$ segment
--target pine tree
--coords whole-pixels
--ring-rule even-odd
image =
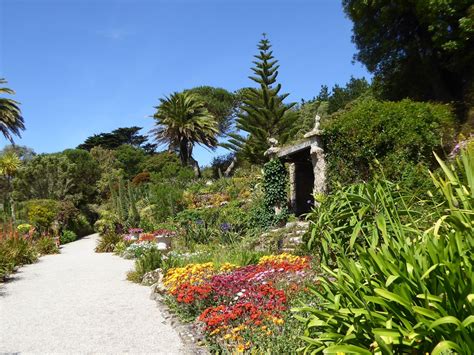
[[[225,146],[230,149],[237,151],[239,155],[253,163],[259,164],[268,160],[263,154],[269,147],[268,138],[276,138],[280,144],[286,142],[292,134],[297,116],[296,112],[290,109],[296,104],[286,104],[282,101],[290,94],[280,94],[281,86],[277,81],[279,65],[277,60],[273,56],[270,42],[263,33],[263,39],[258,43],[259,54],[254,56],[256,60],[252,62],[256,65],[252,68],[254,75],[248,78],[257,83],[260,87],[243,89],[241,93],[243,98],[236,124],[236,128],[245,133],[245,136],[235,133],[229,135],[230,139]]]

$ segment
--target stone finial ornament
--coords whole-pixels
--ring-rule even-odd
[[[269,143],[271,147],[276,147],[278,144],[278,140],[274,138],[270,138],[268,139],[268,143]]]
[[[320,128],[320,121],[321,119],[319,115],[316,115],[315,118],[315,124],[313,129],[309,132],[304,135],[305,138],[308,138],[313,136],[320,135],[322,132]]]
[[[266,151],[265,151],[264,155],[267,156],[273,157],[274,156],[281,150],[279,149],[281,148],[277,147],[278,143],[278,140],[272,137],[268,139],[268,143],[270,144],[270,148]]]

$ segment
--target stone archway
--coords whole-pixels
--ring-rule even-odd
[[[290,192],[289,201],[295,215],[300,216],[309,212],[316,202],[314,197],[327,192],[326,181],[326,166],[324,152],[322,146],[321,136],[322,132],[319,128],[320,120],[319,116],[315,117],[315,126],[313,130],[304,135],[304,139],[289,146],[281,147],[276,147],[277,143],[275,139],[269,140],[272,146],[265,154],[271,157],[279,159],[289,164]]]

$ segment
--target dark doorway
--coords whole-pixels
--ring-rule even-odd
[[[313,187],[314,189],[314,176],[312,163],[306,161],[304,162],[295,162],[295,192],[296,198],[294,207],[295,211],[294,211],[297,216],[310,212],[312,207],[314,206]]]

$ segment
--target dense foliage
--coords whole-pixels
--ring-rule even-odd
[[[470,0],[447,1],[409,1],[393,3],[389,0],[370,1],[360,0],[343,0],[343,6],[346,13],[353,22],[353,40],[359,50],[355,58],[365,64],[370,72],[375,73],[375,81],[384,98],[397,100],[409,97],[417,100],[460,101],[467,110],[472,104],[472,95],[474,75],[474,48],[473,44],[474,22],[474,6]]]
[[[323,266],[325,274],[320,278],[320,287],[314,288],[315,295],[320,299],[318,307],[310,306],[298,309],[309,316],[300,318],[306,323],[305,339],[308,343],[307,350],[364,353],[382,352],[387,354],[413,352],[440,354],[450,350],[460,353],[468,353],[472,350],[474,283],[473,257],[474,163],[473,145],[452,163],[447,165],[438,158],[443,173],[432,175],[432,180],[441,200],[433,211],[425,207],[420,215],[405,205],[394,200],[396,194],[381,184],[373,192],[379,202],[377,211],[368,218],[360,213],[362,209],[347,211],[345,224],[332,231],[344,233],[344,228],[353,230],[351,240],[336,240],[326,233],[320,238],[340,246],[332,249],[335,254],[336,267]],[[366,193],[362,190],[347,197],[365,203]],[[420,218],[432,226],[424,230]],[[323,211],[318,210],[313,213],[320,216]],[[353,253],[347,253],[347,248],[352,249]],[[314,228],[318,228],[319,220]]]
[[[359,181],[367,181],[379,173],[381,166],[387,176],[394,181],[403,180],[405,185],[418,186],[427,178],[422,174],[426,167],[433,168],[436,164],[432,154],[433,150],[444,157],[449,151],[454,139],[454,118],[449,106],[439,104],[419,103],[408,100],[397,102],[386,102],[368,98],[357,101],[350,107],[333,115],[326,121],[324,137],[330,183],[333,187],[338,183],[346,184]]]
[[[149,152],[153,152],[156,147],[152,143],[147,143],[148,137],[139,133],[142,127],[132,126],[134,127],[125,127],[116,129],[109,133],[104,133],[96,134],[87,138],[84,142],[77,147],[79,149],[83,149],[89,151],[95,147],[100,147],[113,150],[118,148],[123,145],[129,145],[138,148],[142,148]]]

